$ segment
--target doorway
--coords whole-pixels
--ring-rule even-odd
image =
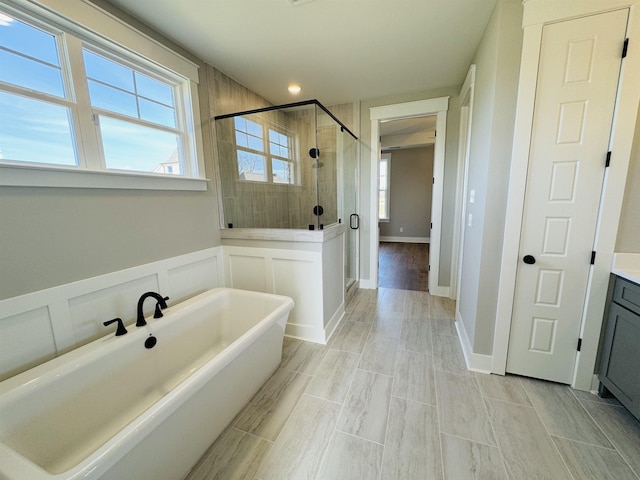
[[[439,98],[370,108],[371,128],[371,176],[370,219],[371,225],[378,225],[380,201],[378,194],[379,174],[379,169],[382,146],[380,138],[381,127],[383,123],[395,120],[431,116],[435,116],[435,126],[433,174],[432,184],[433,188],[430,227],[428,236],[430,245],[428,272],[428,280],[429,290],[432,295],[449,296],[450,290],[448,285],[441,285],[439,277],[441,259],[440,254],[444,168],[444,151],[446,136],[446,122],[449,97]],[[379,285],[377,264],[379,255],[379,233],[377,228],[371,230],[370,243],[371,286],[376,289]]]
[[[436,135],[437,116],[430,115],[380,122],[380,139],[382,150],[379,167],[379,238],[378,283],[379,287],[428,292],[429,251],[433,181],[434,146]]]

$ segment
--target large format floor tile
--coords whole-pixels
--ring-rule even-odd
[[[544,381],[525,379],[523,384],[526,391],[549,433],[556,436],[575,440],[603,447],[612,448],[611,444],[603,432],[592,419],[569,389],[562,385]]]
[[[617,451],[557,437],[552,437],[560,453],[569,469],[575,478],[587,480],[637,480],[637,478],[627,463]]]
[[[186,480],[439,480],[588,480],[593,479],[640,480],[640,424],[614,399],[605,399],[564,386],[512,376],[486,375],[467,371],[454,322],[454,302],[422,292],[385,288],[357,291],[346,308],[347,314],[327,347],[285,337],[281,366],[194,466]]]
[[[361,370],[357,370],[354,377],[336,429],[383,445],[385,437],[389,407],[390,403],[393,377]]]
[[[306,390],[307,394],[335,402],[342,403],[346,396],[357,364],[359,360],[359,355],[331,348],[329,349],[312,380],[309,384]]]
[[[381,335],[374,335],[370,334],[362,354],[358,368],[387,375],[393,375],[395,370],[396,358],[398,347],[398,339]]]
[[[522,385],[521,378],[516,376],[510,375],[503,376],[482,374],[478,373],[475,376],[482,394],[487,397],[508,402],[531,406],[531,403]]]
[[[574,480],[571,476],[539,418],[534,408],[509,403],[496,400],[486,399],[487,408],[504,461],[509,478],[516,480]]]
[[[259,466],[271,447],[271,443],[233,428],[228,428],[207,451],[194,467],[189,475],[189,480],[253,480]]]
[[[435,407],[394,397],[392,397],[387,436],[385,447],[382,470],[382,478],[386,480],[412,480],[439,479],[443,478],[442,471],[440,445],[438,430],[437,412]]]
[[[395,375],[395,381],[393,387],[393,395],[400,397],[433,405],[436,405],[436,389],[432,356],[414,352],[399,350],[397,357],[397,365]]]
[[[309,396],[303,395],[276,441],[264,460],[256,477],[262,480],[305,479],[314,477],[319,469],[332,436],[340,410],[340,405],[335,403]]]
[[[426,354],[433,354],[430,322],[420,319],[406,318],[403,324],[400,340],[400,348],[411,351]]]
[[[239,429],[274,442],[312,377],[285,369],[279,369],[256,394],[242,412],[238,416],[234,426]]]
[[[461,437],[487,445],[495,446],[496,442],[483,400],[474,377],[447,373],[448,372],[436,371],[435,376],[436,380],[440,428],[442,432]]]
[[[507,478],[499,449],[447,434],[441,434],[442,452],[444,466],[445,480],[502,480]]]
[[[347,321],[343,321],[343,324],[336,335],[331,339],[330,344],[331,348],[360,354],[363,350],[370,330],[370,324],[359,322]]]
[[[352,480],[377,479],[380,471],[383,447],[375,443],[340,432],[336,432],[322,467],[316,480]]]
[[[624,407],[609,405],[601,403],[585,401],[583,405],[598,425],[607,435],[615,447],[629,464],[636,474],[640,477],[640,422],[631,415]]]
[[[461,348],[459,344],[458,338],[446,335],[432,335],[434,366],[437,371],[438,370],[465,375],[474,375],[467,370]]]

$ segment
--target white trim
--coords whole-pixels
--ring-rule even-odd
[[[430,243],[430,237],[413,237],[391,236],[380,236],[379,239],[380,242],[387,242],[408,243]]]
[[[370,108],[371,130],[371,163],[370,222],[371,227],[370,238],[370,280],[362,283],[370,286],[362,288],[377,288],[378,282],[378,229],[374,227],[378,222],[378,194],[377,184],[379,176],[379,160],[381,152],[379,131],[380,121],[430,115],[437,115],[437,135],[434,150],[434,181],[432,197],[432,225],[431,234],[429,283],[431,295],[440,295],[446,289],[446,296],[449,296],[449,286],[444,287],[439,285],[441,226],[442,219],[446,125],[447,112],[449,103],[449,97],[442,97],[432,99],[375,107]]]
[[[62,187],[77,188],[133,189],[150,190],[167,190],[206,191],[208,179],[130,172],[126,173],[106,170],[102,171],[95,171],[76,168],[48,167],[25,165],[0,165],[0,186]]]
[[[468,181],[468,172],[473,112],[473,103],[474,99],[476,64],[470,66],[459,96],[461,104],[460,109],[460,123],[459,134],[456,191],[456,200],[454,214],[454,220],[453,243],[451,263],[451,277],[450,282],[452,298],[457,300],[460,296],[461,273],[464,239],[464,219],[466,215],[466,193]],[[456,310],[459,304],[456,303]]]
[[[206,190],[198,87],[198,70],[199,66],[87,0],[9,0],[2,8],[22,21],[46,27],[46,31],[59,32],[58,47],[64,74],[68,81],[65,99],[53,99],[20,87],[6,86],[2,90],[34,100],[41,100],[57,105],[66,105],[73,117],[72,136],[78,167],[22,162],[1,161],[0,186],[151,189],[174,190]],[[177,123],[175,128],[153,125],[149,122],[104,110],[91,105],[82,58],[83,48],[153,77],[173,88]],[[102,140],[98,134],[99,128],[94,123],[93,116],[99,114],[137,125],[180,136],[183,168],[181,178],[186,181],[175,180],[176,176],[106,169]],[[158,181],[145,180],[139,173],[162,178]],[[89,171],[89,175],[74,175],[80,169]],[[134,175],[134,181],[120,178],[126,175]],[[15,168],[24,166],[27,170]]]
[[[472,347],[465,330],[460,316],[456,313],[456,318],[455,325],[458,337],[465,361],[468,370],[479,373],[490,374],[491,372],[492,357],[488,355],[478,354],[473,352]]]
[[[527,172],[528,157],[533,117],[538,65],[543,23],[608,11],[615,7],[631,6],[627,34],[628,38],[640,30],[640,1],[611,0],[605,7],[599,2],[558,2],[551,0],[541,0],[525,3],[525,25],[524,34],[512,157],[505,226],[503,252],[494,338],[492,372],[505,374],[514,295],[516,272]],[[595,241],[596,261],[591,271],[584,309],[582,331],[582,350],[577,358],[572,387],[590,391],[597,354],[608,282],[618,228],[635,130],[638,103],[640,99],[640,50],[630,48],[628,55],[623,62],[613,123],[611,147],[613,154],[611,167],[606,171]]]
[[[391,168],[391,163],[392,157],[391,153],[382,153],[380,156],[380,162],[385,161],[387,165],[386,188],[385,187],[386,197],[386,217],[378,217],[378,222],[388,223],[390,220],[390,204]],[[378,199],[380,192],[380,180],[379,178],[376,184],[378,191]]]
[[[324,329],[326,342],[328,342],[341,324],[345,316],[345,302],[343,301],[339,307],[334,313]]]
[[[434,295],[432,296],[449,297],[450,295],[450,287],[448,286],[433,286],[429,285],[428,290],[429,294]]]

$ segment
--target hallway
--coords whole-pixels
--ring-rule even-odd
[[[187,480],[300,480],[416,480],[435,479],[458,480],[474,479],[553,480],[640,480],[640,425],[616,400],[603,400],[590,393],[575,391],[566,386],[512,376],[505,377],[467,372],[453,321],[454,302],[422,292],[381,288],[380,290],[359,290],[348,306],[342,325],[327,346],[285,338],[281,367],[260,390],[192,470]]]
[[[413,243],[379,242],[379,276],[378,281],[379,287],[427,292],[428,288],[429,244],[423,243]]]

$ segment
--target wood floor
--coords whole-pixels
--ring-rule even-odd
[[[497,376],[467,372],[453,321],[454,302],[422,292],[381,288],[358,291],[347,307],[347,315],[327,346],[286,338],[280,367],[192,469],[186,480],[506,480],[640,480],[640,424],[617,401],[574,390],[566,386],[514,376]]]
[[[384,242],[380,242],[379,247],[379,273],[378,283],[380,287],[428,292],[429,244]]]

